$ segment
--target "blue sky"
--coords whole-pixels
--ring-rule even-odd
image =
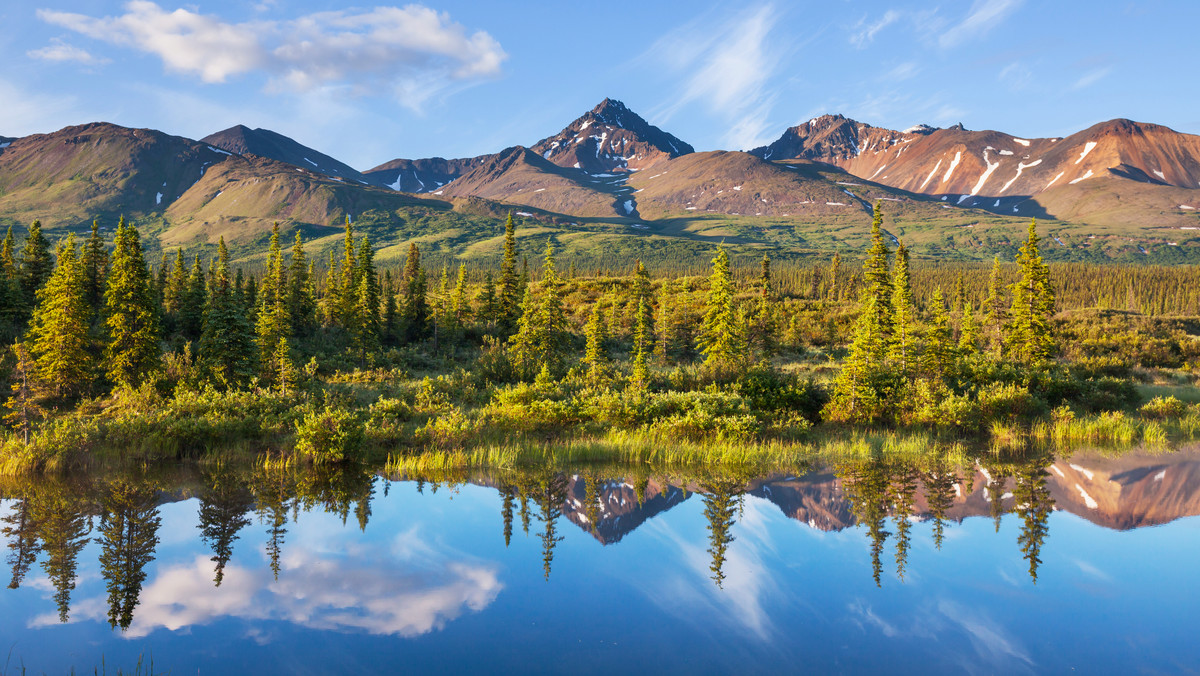
[[[441,0],[418,4],[349,6],[328,0],[227,0],[181,4],[160,0],[48,0],[38,3],[5,3],[1,9],[0,135],[26,135],[98,119],[197,138],[238,123],[273,129],[363,169],[396,157],[471,156],[548,137],[607,96],[619,99],[651,121],[701,149],[745,149],[774,139],[787,127],[826,112],[838,112],[877,126],[903,128],[919,123],[998,129],[1026,137],[1062,136],[1115,116],[1159,123],[1200,134],[1200,110],[1191,69],[1200,4],[1192,0],[1141,0],[1130,2],[995,0],[924,2],[842,0],[765,2],[496,2]]]

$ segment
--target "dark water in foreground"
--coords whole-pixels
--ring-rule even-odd
[[[1192,673],[1200,667],[1200,577],[1200,452],[1074,456],[949,468],[933,463],[855,463],[772,477],[618,471],[471,473],[412,482],[352,470],[329,476],[244,470],[178,470],[155,476],[112,476],[82,481],[0,482],[6,561],[0,603],[0,673],[90,672],[104,661],[110,673],[152,656],[156,673],[500,672],[639,673],[941,672],[996,673]]]

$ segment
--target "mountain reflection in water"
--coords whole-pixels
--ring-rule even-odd
[[[690,602],[726,611],[746,631],[763,639],[779,631],[763,607],[765,597],[781,590],[761,577],[763,551],[794,535],[767,524],[767,504],[814,533],[861,530],[873,588],[902,584],[923,572],[908,561],[915,547],[952,548],[956,526],[971,517],[993,521],[997,538],[1003,523],[1015,523],[1015,538],[1006,545],[1023,559],[1030,587],[1037,583],[1053,539],[1051,513],[1062,510],[1112,532],[1155,526],[1200,513],[1200,456],[1192,452],[1160,455],[1132,452],[1118,455],[1032,456],[1011,460],[983,457],[972,466],[956,467],[936,458],[917,463],[883,458],[813,467],[802,473],[755,477],[731,472],[582,467],[572,470],[453,471],[422,477],[382,476],[365,467],[329,471],[205,468],[66,479],[0,479],[8,590],[0,593],[0,607],[31,632],[65,624],[110,627],[114,638],[138,639],[238,620],[245,636],[266,645],[282,625],[321,632],[413,638],[427,635],[465,617],[484,614],[504,592],[511,567],[536,565],[530,556],[504,555],[521,544],[537,551],[543,585],[557,577],[555,554],[569,534],[582,531],[606,548],[623,542],[639,529],[677,549],[686,568],[710,578],[712,592],[701,593],[675,577],[634,579],[639,561],[623,561],[618,554],[604,557],[604,567],[670,614]],[[468,488],[488,494],[500,513],[471,510],[469,524],[451,521],[447,505]],[[692,502],[705,527],[702,539],[658,524],[668,512]],[[879,617],[867,597],[848,599],[844,606],[860,627],[875,626],[887,637],[900,631]],[[396,501],[388,495],[403,488],[409,516],[393,508],[373,537],[364,537],[377,510]],[[954,600],[942,600],[924,612],[963,623],[971,614]],[[495,537],[487,555],[464,543]],[[578,583],[581,564],[573,558],[565,575]],[[996,572],[976,569],[977,583],[991,584]],[[524,603],[538,603],[536,587],[522,593]],[[1076,562],[1082,573],[1099,573],[1093,563]],[[171,558],[156,562],[160,547],[169,550]],[[1027,666],[1032,662],[1009,651],[1006,655]]]

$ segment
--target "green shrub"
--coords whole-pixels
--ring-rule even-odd
[[[361,448],[363,433],[363,426],[357,414],[341,409],[327,406],[321,410],[309,413],[297,424],[296,437],[296,451],[308,458],[316,465],[330,464],[343,462],[354,457]]]
[[[1173,396],[1162,397],[1158,396],[1142,406],[1139,411],[1144,417],[1154,419],[1163,420],[1180,418],[1187,412],[1188,408],[1186,404]]]

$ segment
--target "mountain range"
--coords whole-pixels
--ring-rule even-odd
[[[555,236],[576,255],[612,255],[673,246],[691,252],[721,241],[739,250],[802,254],[861,246],[874,202],[883,203],[888,234],[909,243],[917,255],[980,258],[1011,253],[1030,217],[1042,219],[1051,233],[1049,258],[1094,260],[1117,258],[1168,261],[1200,259],[1200,137],[1153,124],[1113,119],[1063,138],[1023,138],[1000,132],[918,126],[901,131],[879,128],[837,115],[824,115],[788,129],[773,143],[747,151],[696,151],[691,145],[646,121],[619,101],[606,99],[555,134],[531,144],[471,158],[398,158],[362,172],[274,131],[235,126],[196,141],[151,130],[92,123],[20,138],[0,137],[0,219],[19,225],[39,217],[48,228],[74,229],[123,214],[154,232],[161,247],[213,244],[220,235],[236,245],[259,243],[274,221],[316,237],[331,236],[347,216],[362,222],[385,245],[422,240],[441,253],[461,257],[494,255],[497,220],[510,210],[521,216],[524,236]]]

